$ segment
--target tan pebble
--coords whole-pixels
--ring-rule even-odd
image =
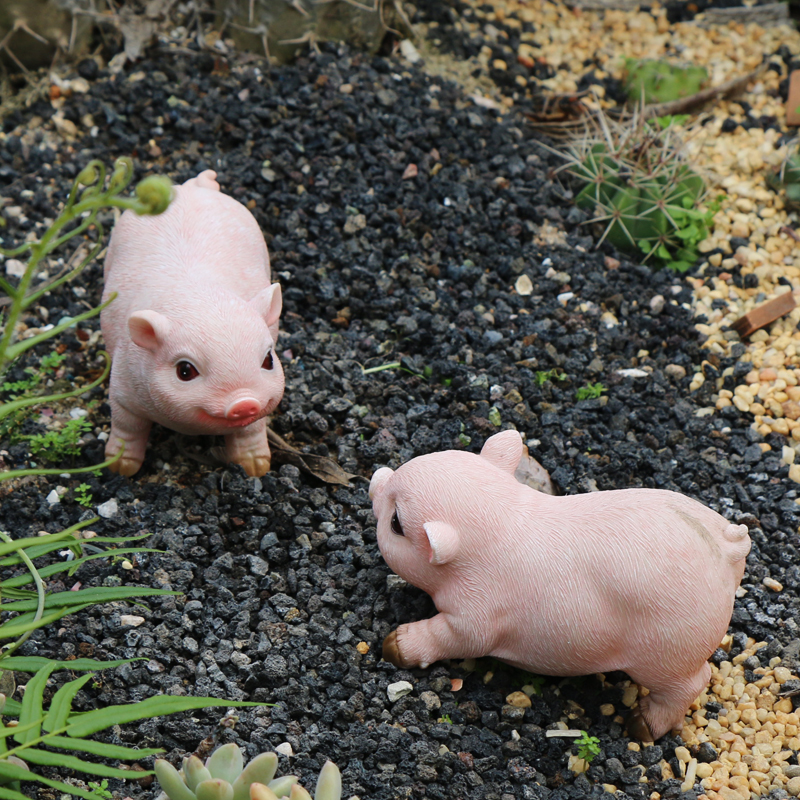
[[[750,407],[750,412],[754,415],[764,415],[766,412],[766,410],[762,404],[758,403],[753,403]]]
[[[716,268],[720,266],[722,259],[722,253],[715,253],[710,256],[708,260],[710,264]]]
[[[795,449],[785,444],[782,448],[782,460],[784,464],[790,465],[794,463],[795,459],[796,453]]]
[[[781,404],[782,415],[792,420],[800,419],[800,403],[790,399]]]
[[[739,411],[746,412],[750,409],[750,405],[745,399],[740,396],[734,396],[733,403]],[[730,405],[730,402],[726,402],[726,405]]]
[[[752,370],[746,374],[745,379],[746,384],[754,384],[759,382],[759,372],[756,370]]]
[[[792,678],[792,673],[788,668],[784,667],[776,666],[773,671],[774,676],[776,681],[780,684],[784,683]]]
[[[361,641],[356,646],[356,650],[362,655],[366,654],[369,650],[369,645],[365,642]]]
[[[763,454],[764,453],[771,451],[771,445],[765,442],[758,443],[758,444]]]
[[[630,684],[624,691],[622,702],[626,707],[631,708],[636,701],[638,696],[638,687],[634,684]]]
[[[783,590],[782,584],[775,580],[769,577],[765,577],[762,582],[765,587],[773,591],[778,592]]]
[[[794,464],[790,465],[789,470],[789,478],[794,482],[800,483],[800,464]]]
[[[517,708],[527,708],[531,707],[531,699],[523,692],[517,691],[510,694],[506,697],[506,702],[510,705]]]
[[[611,716],[615,714],[615,709],[613,705],[607,703],[600,706],[600,713],[605,716]]]
[[[710,778],[713,773],[713,769],[710,763],[699,763],[696,772],[698,778],[703,779]]]
[[[680,746],[675,749],[675,757],[680,761],[684,763],[689,763],[691,756],[689,751],[686,747]]]
[[[777,433],[787,436],[790,434],[790,429],[786,419],[785,418],[775,419],[772,425],[772,430]]]
[[[772,368],[765,368],[760,371],[759,375],[759,379],[761,382],[768,381],[773,381],[777,380],[778,376],[777,371]]]
[[[784,788],[787,793],[791,796],[795,797],[800,796],[800,777],[796,777],[790,779],[786,784]]]

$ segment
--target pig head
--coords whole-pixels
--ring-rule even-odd
[[[117,297],[101,314],[101,325],[112,360],[110,400],[113,421],[105,456],[115,456],[124,445],[124,454],[111,468],[130,476],[142,465],[151,423],[155,422],[185,434],[225,435],[227,459],[243,466],[248,475],[263,475],[271,466],[265,419],[275,409],[284,391],[284,376],[276,351],[281,304],[281,288],[270,281],[270,263],[264,238],[252,214],[241,204],[220,192],[213,172],[207,171],[177,188],[170,207],[159,217],[139,217],[127,210],[115,226],[105,264],[104,301],[116,293]]]
[[[711,509],[678,493],[660,490],[632,489],[559,497],[539,493],[513,479],[523,450],[519,433],[507,430],[488,439],[480,455],[450,451],[415,458],[395,471],[383,467],[374,474],[369,488],[378,525],[378,543],[386,562],[398,575],[430,594],[439,612],[434,618],[402,625],[384,641],[384,657],[399,667],[426,666],[439,659],[491,656],[536,673],[565,676],[622,670],[651,692],[641,700],[629,726],[633,736],[650,741],[680,724],[687,708],[711,678],[707,660],[727,630],[750,542],[746,526],[731,524]]]

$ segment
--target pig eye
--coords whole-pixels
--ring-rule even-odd
[[[401,524],[399,519],[397,511],[395,509],[391,522],[391,529],[394,534],[400,536],[404,536],[404,532]]]
[[[176,373],[178,378],[182,381],[187,382],[192,380],[199,376],[198,370],[188,361],[180,361],[176,367]]]
[[[267,370],[272,370],[274,366],[274,361],[272,351],[270,350],[264,360],[262,364],[261,368]]]

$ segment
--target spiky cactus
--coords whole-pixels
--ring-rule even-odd
[[[237,745],[232,743],[219,747],[204,763],[195,755],[184,758],[180,772],[162,758],[155,761],[155,772],[163,790],[170,800],[279,800],[286,797],[290,800],[311,800],[309,793],[297,783],[298,778],[292,775],[274,778],[278,763],[277,755],[273,752],[265,753],[255,757],[245,768],[243,754]],[[341,778],[339,770],[333,762],[327,760],[318,777],[314,800],[341,800]]]
[[[652,259],[657,266],[667,266],[682,272],[689,269],[698,257],[697,246],[708,234],[711,212],[695,209],[706,195],[704,180],[685,162],[675,141],[673,129],[661,130],[648,124],[639,115],[626,125],[614,125],[601,117],[601,135],[576,143],[565,155],[570,173],[582,184],[576,196],[576,203],[580,208],[595,212],[594,222],[605,223],[605,228],[600,241],[607,240],[621,251],[643,255],[643,261]]]
[[[697,93],[708,78],[708,74],[705,68],[698,66],[680,66],[657,60],[638,60],[628,58],[625,65],[626,73],[625,90],[629,100],[639,103],[661,103],[670,102]]]

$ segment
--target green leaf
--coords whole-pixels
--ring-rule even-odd
[[[30,798],[22,793],[9,788],[5,786],[0,786],[0,800],[30,800]]]
[[[74,739],[70,737],[53,736],[47,736],[44,743],[48,746],[63,749],[71,749],[111,759],[130,760],[136,760],[150,756],[160,754],[165,751],[161,748],[137,748],[115,745],[90,739]]]
[[[0,639],[7,638],[15,638],[30,630],[41,628],[54,622],[69,614],[76,613],[88,607],[92,603],[88,603],[73,607],[56,609],[48,614],[44,614],[38,622],[34,623],[34,613],[24,614],[0,626]]]
[[[342,788],[341,775],[337,766],[328,759],[323,766],[319,775],[315,792],[314,800],[340,800]]]
[[[179,773],[170,763],[163,759],[157,759],[154,766],[155,772],[162,789],[168,796],[172,800],[196,800],[194,792],[187,787],[182,777]]]
[[[72,536],[72,529],[67,529],[55,534],[48,534],[47,537],[33,537],[15,540],[11,542],[0,543],[0,556],[1,556],[37,545],[41,545],[45,541],[58,541],[63,540]]]
[[[66,669],[75,671],[96,670],[102,670],[120,666],[140,660],[148,660],[145,658],[112,660],[114,661],[99,661],[87,658],[52,662],[48,658],[32,656],[27,657],[17,656],[11,656],[0,660],[0,669],[24,672],[37,672],[43,667],[50,663],[58,664],[58,669]]]
[[[14,717],[18,717],[21,712],[21,705],[18,701],[7,698],[2,712],[4,716]]]
[[[74,591],[66,591],[48,594],[45,603],[45,608],[66,607],[81,604],[100,604],[139,597],[176,595],[180,592],[148,587],[124,586],[114,587],[96,587]],[[23,612],[33,610],[37,607],[36,599],[15,601],[2,605],[2,610]]]
[[[205,764],[213,779],[220,779],[231,784],[240,776],[243,768],[243,755],[240,748],[235,743],[229,743],[217,748],[211,755]]]
[[[33,773],[21,767],[10,763],[4,759],[0,757],[0,777],[10,780],[34,781],[69,794],[84,798],[84,800],[97,800],[97,796],[92,792],[80,788],[60,781],[52,780]],[[137,772],[137,777],[144,773]],[[129,773],[126,777],[131,777]]]
[[[32,721],[44,718],[43,703],[43,693],[51,673],[56,669],[56,665],[51,663],[40,670],[28,681],[23,697],[19,722],[19,726],[28,726]],[[14,738],[20,744],[24,744],[38,738],[40,733],[40,727],[37,725],[18,734]]]
[[[80,715],[78,719],[67,728],[66,735],[83,738],[113,725],[119,725],[150,718],[196,709],[218,707],[246,707],[263,706],[268,704],[249,701],[235,701],[206,697],[185,697],[166,695],[157,695],[133,704],[115,705],[93,710]]]
[[[195,793],[197,800],[232,800],[233,796],[233,790],[229,782],[223,779],[213,779],[199,783],[195,789]]]
[[[21,754],[27,762],[43,766],[49,766],[76,770],[88,774],[104,777],[109,777],[123,779],[130,779],[131,775],[130,770],[111,767],[105,764],[89,762],[63,753],[55,753],[35,748],[27,748]],[[136,771],[136,777],[140,778],[153,773]]]
[[[51,700],[50,707],[43,723],[43,730],[48,731],[58,730],[66,726],[72,706],[72,702],[80,688],[93,678],[95,673],[90,672],[61,686]]]
[[[250,800],[250,785],[254,783],[267,784],[273,779],[278,766],[278,758],[275,752],[267,752],[259,755],[250,761],[237,779],[233,782],[234,800]]]

